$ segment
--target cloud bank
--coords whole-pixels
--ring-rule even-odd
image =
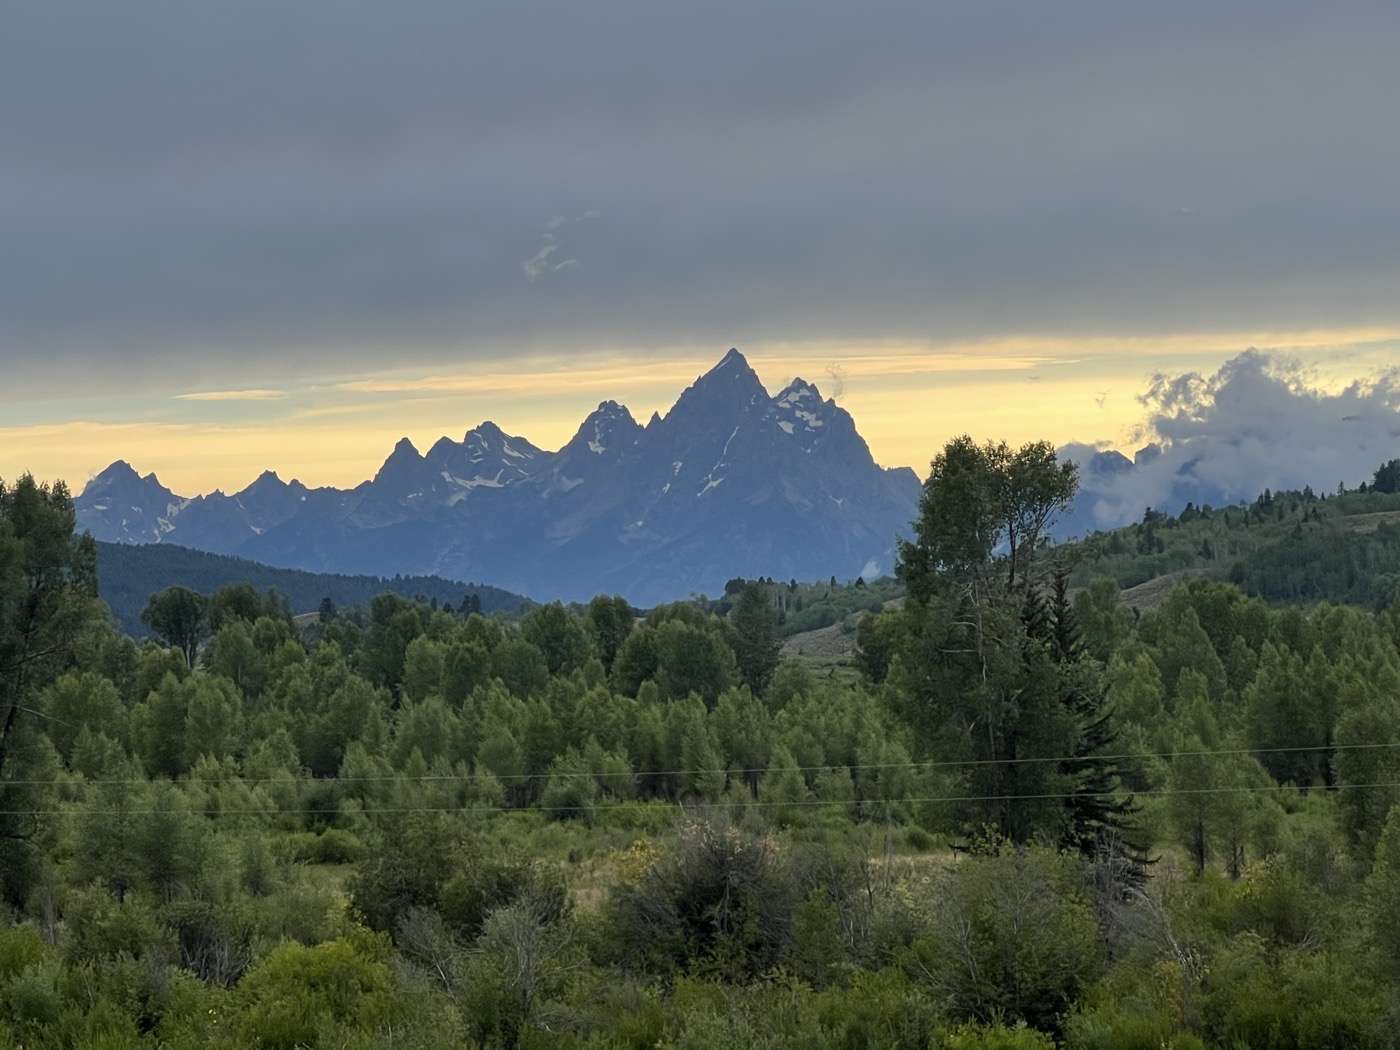
[[[1088,0],[1032,4],[995,0],[662,4],[649,0],[243,2],[221,5],[66,0],[5,5],[0,44],[0,234],[0,349],[9,393],[146,390],[176,374],[193,390],[287,385],[300,378],[407,364],[431,369],[539,352],[626,351],[653,361],[672,349],[819,339],[955,341],[1021,333],[1075,335],[1351,326],[1400,323],[1400,136],[1388,133],[1400,87],[1400,6],[1267,0],[1141,4]]]
[[[1255,498],[1264,488],[1333,490],[1339,482],[1351,487],[1369,478],[1379,464],[1400,455],[1400,368],[1332,390],[1323,389],[1304,367],[1288,356],[1249,350],[1234,357],[1212,374],[1156,375],[1140,399],[1148,412],[1142,438],[1150,443],[1131,469],[1105,470],[1096,445],[1067,445],[1061,452],[1082,464],[1086,524],[1104,529],[1140,518],[1146,506],[1177,513],[1187,500],[1218,505]]]

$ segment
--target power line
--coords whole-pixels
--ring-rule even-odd
[[[1023,801],[1043,801],[1111,797],[1124,794],[1134,797],[1198,796],[1283,791],[1283,784],[1149,789],[1130,792],[1101,791],[952,795],[905,797],[887,799],[804,799],[788,801],[664,802],[666,806],[686,812],[696,810],[868,805],[873,806],[924,803]],[[0,816],[130,816],[168,814],[182,812],[197,816],[252,816],[327,815],[325,809],[272,807],[233,809],[133,808],[0,809]],[[519,812],[568,812],[621,810],[647,806],[662,800],[629,800],[617,802],[553,806],[388,806],[359,808],[357,812],[367,814],[460,813],[468,815]],[[1339,785],[1342,789],[1400,788],[1400,780]]]
[[[817,772],[831,770],[930,769],[1074,762],[1088,760],[1125,762],[1152,759],[1168,760],[1191,757],[1224,757],[1252,755],[1400,749],[1400,741],[1370,743],[1189,750],[1159,752],[913,761],[889,763],[831,763],[783,767],[800,772]],[[484,774],[384,774],[356,776],[303,777],[287,772],[280,776],[246,777],[207,781],[185,778],[174,783],[240,784],[249,785],[283,783],[331,784],[341,783],[412,782],[463,782]],[[513,782],[551,779],[683,776],[722,774],[740,776],[765,774],[771,767],[732,767],[658,770],[600,771],[563,771],[511,774],[489,774],[499,781]],[[82,778],[13,779],[0,781],[0,790],[7,786],[137,785],[161,781],[148,777],[136,778]]]

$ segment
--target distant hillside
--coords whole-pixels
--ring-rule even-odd
[[[326,574],[271,567],[236,557],[212,554],[167,544],[135,545],[97,542],[99,590],[123,629],[136,636],[148,633],[139,618],[151,593],[177,584],[208,594],[224,584],[246,582],[262,590],[275,589],[287,598],[294,613],[315,612],[324,596],[343,608],[366,604],[371,598],[386,591],[457,606],[467,594],[479,595],[483,612],[518,611],[528,599],[492,586],[460,583],[435,576],[378,577]]]
[[[1321,495],[1307,491],[1265,493],[1253,503],[1218,509],[1189,506],[1178,516],[1150,513],[1141,522],[1056,548],[1055,556],[1072,566],[1076,585],[1106,575],[1123,587],[1147,595],[1153,582],[1200,574],[1230,580],[1247,593],[1278,604],[1326,601],[1378,608],[1400,598],[1400,494],[1375,491]]]
[[[1201,577],[1230,581],[1246,593],[1274,604],[1308,604],[1323,601],[1379,609],[1400,600],[1400,493],[1355,490],[1326,496],[1305,490],[1264,494],[1252,503],[1219,508],[1189,506],[1178,516],[1150,512],[1143,521],[1055,546],[1044,553],[1047,561],[1068,566],[1075,588],[1105,576],[1119,584],[1123,604],[1145,610],[1157,605],[1176,585]],[[902,595],[902,585],[895,579],[883,578],[861,586],[819,584],[777,585],[785,613],[781,630],[792,653],[853,646],[853,625],[860,615]],[[722,599],[713,605],[721,613],[728,607]]]

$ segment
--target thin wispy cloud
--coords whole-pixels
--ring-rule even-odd
[[[540,238],[543,244],[537,253],[522,264],[527,281],[534,283],[545,274],[575,269],[581,266],[580,260],[573,256],[552,263],[549,258],[560,248],[559,231],[572,224],[593,221],[602,218],[601,209],[590,208],[572,219],[562,215],[555,215],[545,222]]]
[[[256,388],[252,389],[197,391],[174,395],[174,400],[206,402],[241,402],[274,401],[283,399],[287,396],[285,391],[279,389]]]
[[[549,257],[558,250],[559,245],[550,238],[550,242],[545,244],[536,254],[523,263],[524,272],[528,280],[534,282],[545,273],[550,271]]]

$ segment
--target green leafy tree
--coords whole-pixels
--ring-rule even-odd
[[[549,678],[549,670],[545,655],[540,649],[525,638],[516,636],[508,638],[495,648],[491,655],[491,674],[501,680],[512,694],[521,697],[532,696],[545,688]]]
[[[1059,512],[1071,501],[1077,488],[1077,470],[1071,462],[1059,463],[1049,442],[1030,443],[1014,451],[1004,443],[977,444],[965,435],[951,440],[933,461],[923,491],[913,542],[901,541],[899,574],[916,600],[926,599],[939,577],[951,579],[985,593],[993,584],[991,569],[997,550],[1005,543],[1006,587],[1010,589],[1027,576],[1041,538]]]
[[[423,612],[417,603],[393,594],[381,594],[370,601],[369,626],[358,654],[359,667],[373,683],[397,691],[402,680],[405,655],[408,646],[413,639],[424,633],[425,626]]]
[[[1366,880],[1364,889],[1369,938],[1387,973],[1393,980],[1400,980],[1400,807],[1392,807],[1378,839],[1372,869]]]
[[[596,651],[606,670],[611,671],[616,657],[633,628],[637,616],[628,601],[620,596],[610,596],[598,595],[590,601],[586,614],[587,624],[592,635]]]
[[[787,748],[780,744],[774,748],[767,771],[763,777],[759,797],[768,809],[768,814],[773,821],[781,825],[790,825],[798,823],[803,819],[803,806],[811,797],[803,775],[791,753]]]
[[[89,537],[74,539],[74,507],[65,485],[42,486],[26,475],[10,488],[0,482],[0,776],[4,772],[25,716],[35,711],[34,697],[69,664],[77,647],[102,621],[97,592],[95,547]]]
[[[45,716],[48,736],[62,757],[71,764],[78,737],[84,729],[105,733],[113,739],[124,739],[127,732],[127,713],[116,686],[108,679],[94,671],[65,674],[46,689],[38,700],[38,708]]]
[[[720,693],[735,681],[737,668],[733,649],[727,644],[716,626],[697,627],[676,619],[660,624],[655,633],[656,670],[655,678],[664,698],[682,698],[692,693],[698,694],[709,704],[714,704]]]
[[[183,653],[189,667],[194,669],[199,644],[208,633],[209,623],[208,617],[209,607],[208,599],[189,588],[177,585],[165,589],[152,596],[141,616],[142,622],[171,647]]]
[[[190,764],[187,746],[187,726],[190,694],[194,687],[168,674],[158,688],[132,712],[133,740],[149,776],[178,777],[187,771]]]
[[[636,697],[643,682],[654,681],[658,664],[657,641],[657,628],[650,623],[638,627],[627,636],[612,665],[611,680],[613,688],[627,696]]]
[[[557,601],[532,609],[521,621],[521,635],[543,653],[548,672],[552,674],[568,674],[580,668],[593,654],[592,639],[584,623]]]
[[[1308,689],[1302,659],[1295,653],[1266,642],[1261,654],[1259,670],[1245,697],[1249,746],[1261,749],[1260,760],[1278,781],[1289,781],[1304,787],[1323,780],[1328,756],[1324,749],[1333,733],[1329,713],[1316,691]]]
[[[290,610],[285,598],[271,590],[263,594],[249,583],[232,583],[218,588],[209,599],[208,610],[208,621],[210,629],[215,632],[227,623],[240,619],[250,625],[265,616],[291,620]]]

